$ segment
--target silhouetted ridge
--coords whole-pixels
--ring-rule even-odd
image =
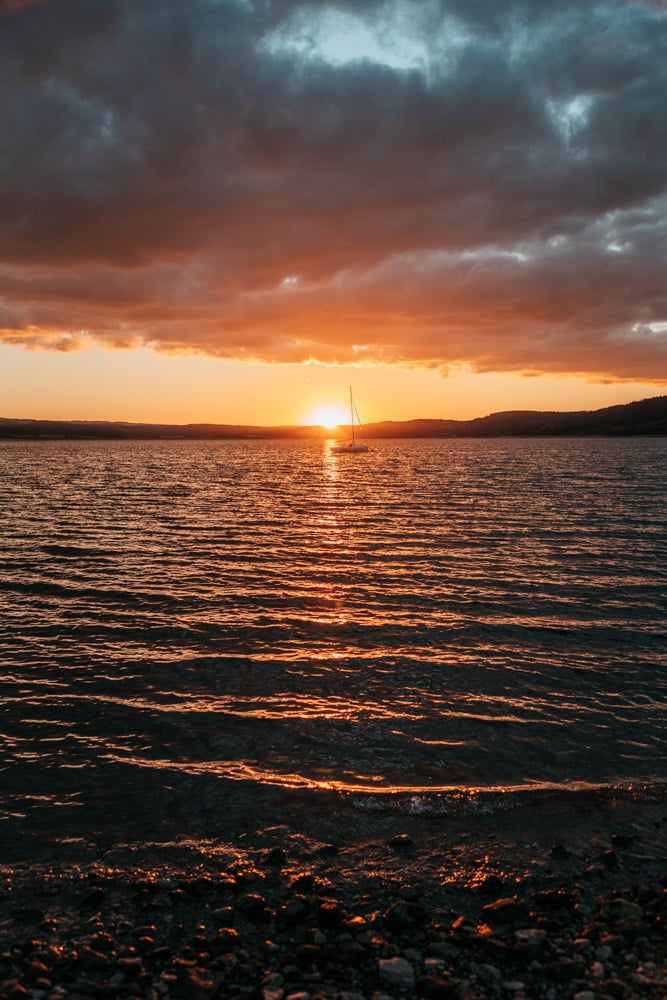
[[[388,421],[364,426],[368,438],[432,438],[530,436],[596,436],[667,435],[667,396],[660,396],[625,404],[612,406],[593,411],[562,412],[552,411],[504,411],[465,421],[442,419],[417,419],[405,421]],[[332,432],[318,426],[275,427],[198,423],[182,425],[95,421],[67,421],[0,418],[0,438],[81,439],[253,439],[289,438],[300,439],[332,437]]]

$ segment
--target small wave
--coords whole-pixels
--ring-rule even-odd
[[[530,806],[537,807],[556,801],[574,807],[583,802],[600,804],[616,801],[628,801],[640,803],[656,803],[667,802],[667,781],[655,781],[650,782],[599,784],[580,782],[568,784],[542,784],[496,788],[464,789],[452,789],[413,793],[408,792],[360,793],[349,791],[340,793],[349,805],[358,810],[369,812],[394,812],[414,816],[470,816],[496,813]]]
[[[249,782],[258,786],[271,786],[314,793],[333,793],[349,806],[364,811],[396,812],[416,816],[457,816],[485,814],[543,804],[557,800],[573,804],[629,801],[645,803],[667,802],[667,780],[655,779],[637,781],[595,782],[584,781],[534,782],[513,785],[459,786],[377,786],[357,775],[315,777],[288,770],[282,771],[268,769],[248,760],[175,761],[170,759],[144,758],[131,752],[115,753],[102,754],[108,762],[158,771],[164,770],[193,775],[210,775],[222,780],[234,782]]]

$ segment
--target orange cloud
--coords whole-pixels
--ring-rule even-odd
[[[0,340],[45,349],[73,349],[91,339],[110,346],[149,344],[156,349],[279,362],[376,360],[442,367],[466,363],[476,370],[586,374],[600,379],[667,380],[665,103],[667,84],[657,39],[667,39],[667,17],[656,6],[607,1],[590,9],[566,2],[551,10],[453,0],[422,8],[375,0],[325,4],[330,16],[354,17],[386,47],[346,60],[344,48],[318,49],[320,3],[275,0],[258,11],[246,4],[157,5],[146,0],[12,5],[0,36],[0,83],[6,108],[0,138]],[[398,65],[387,47],[397,10],[413,43],[414,64]]]

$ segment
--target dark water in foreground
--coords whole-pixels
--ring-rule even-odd
[[[331,456],[327,445],[310,442],[5,442],[0,445],[0,495],[2,526],[0,645],[0,815],[28,831],[52,828],[65,840],[114,821],[122,828],[144,819],[150,829],[168,821],[170,836],[200,835],[210,812],[218,821],[242,790],[248,810],[254,794],[291,797],[295,788],[313,807],[334,801],[353,816],[377,808],[424,814],[477,814],[556,794],[665,800],[667,787],[665,707],[667,690],[667,439],[528,439],[376,442],[367,456]]]

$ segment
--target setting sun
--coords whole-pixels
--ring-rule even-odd
[[[311,412],[306,422],[307,425],[321,426],[329,429],[333,429],[342,424],[349,423],[349,414],[344,410],[342,406],[334,405],[323,405]]]

